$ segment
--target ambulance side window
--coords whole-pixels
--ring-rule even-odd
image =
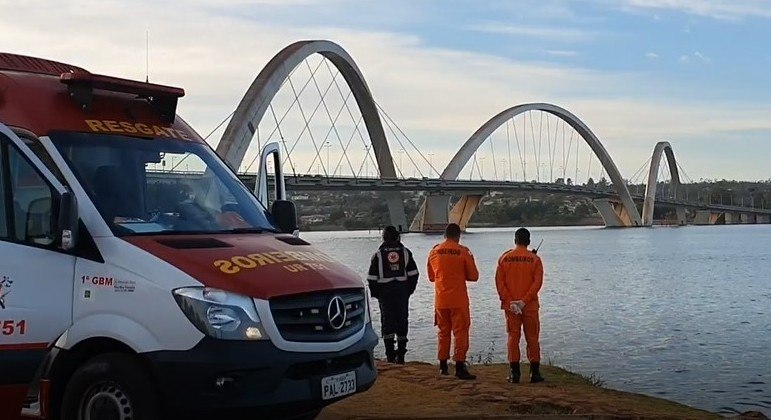
[[[13,146],[6,143],[4,147],[3,168],[6,197],[5,204],[7,217],[11,219],[14,229],[6,235],[15,241],[47,246],[55,242],[54,226],[52,222],[57,215],[53,212],[55,195],[52,189],[44,179],[34,168]]]
[[[4,146],[0,142],[0,238],[8,238],[8,233],[9,229],[8,222],[8,211],[6,203],[10,197],[6,196],[6,174],[4,162],[5,162],[4,156],[5,156]],[[0,141],[3,139],[0,136]]]
[[[67,185],[61,172],[52,159],[38,138],[26,133],[16,133],[22,140],[44,164],[51,172],[63,185]]]

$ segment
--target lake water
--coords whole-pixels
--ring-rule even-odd
[[[581,373],[598,375],[612,388],[662,397],[723,414],[757,410],[771,416],[771,225],[747,225],[665,228],[614,229],[594,228],[531,228],[533,245],[544,239],[540,252],[545,266],[544,286],[541,292],[542,359]],[[492,352],[497,361],[506,361],[506,333],[494,283],[496,258],[512,243],[513,229],[476,229],[464,235],[461,242],[472,249],[481,274],[478,284],[469,284],[472,311],[471,356],[476,358]],[[365,276],[371,255],[379,243],[379,232],[306,232],[302,236]],[[408,360],[435,361],[436,336],[433,324],[433,287],[422,274],[410,307],[410,338]],[[434,235],[408,234],[402,240],[413,252],[423,274],[428,250],[442,238]],[[379,332],[379,315],[376,304],[373,308],[374,325]]]

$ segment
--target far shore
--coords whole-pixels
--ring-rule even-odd
[[[511,228],[524,226],[547,227],[601,227],[605,225],[601,218],[588,218],[575,222],[548,222],[542,221],[528,222],[527,224],[519,223],[502,224],[482,223],[470,223],[468,228]],[[319,224],[315,225],[303,226],[299,230],[307,232],[353,231],[363,231],[376,232],[382,230],[383,226],[347,228],[343,225],[339,224]],[[658,219],[653,221],[654,226],[672,226],[677,224],[672,221]]]

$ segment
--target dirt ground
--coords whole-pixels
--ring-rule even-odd
[[[541,371],[547,381],[539,384],[522,383],[514,385],[507,383],[508,365],[472,366],[470,370],[479,377],[474,381],[459,381],[452,376],[440,377],[436,366],[419,363],[409,363],[404,366],[380,363],[378,380],[372,389],[332,405],[321,414],[320,419],[377,419],[381,418],[438,419],[530,417],[567,418],[647,418],[700,419],[721,418],[714,414],[665,400],[640,395],[605,389],[594,385],[587,379],[555,367],[544,366]],[[523,378],[528,374],[529,366],[523,365]]]

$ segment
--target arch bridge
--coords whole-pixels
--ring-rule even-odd
[[[416,170],[428,167],[430,175],[435,171],[439,177],[407,178],[402,160],[404,144],[390,125],[393,136],[387,139],[383,122],[393,121],[376,103],[361,71],[351,56],[338,44],[322,40],[307,40],[293,43],[276,54],[258,74],[237,106],[215,151],[236,171],[240,168],[258,130],[269,110],[278,124],[272,104],[282,87],[309,57],[320,55],[335,67],[349,89],[363,121],[368,141],[359,133],[367,152],[366,160],[371,150],[377,170],[376,178],[354,173],[350,176],[338,176],[329,161],[329,142],[321,146],[311,135],[315,161],[324,166],[324,176],[297,173],[287,178],[287,188],[319,190],[327,189],[379,191],[379,196],[387,204],[391,223],[401,231],[406,231],[408,227],[401,191],[423,191],[427,194],[408,230],[424,232],[441,231],[451,221],[465,228],[485,195],[492,191],[516,190],[567,194],[589,197],[608,227],[652,226],[654,206],[657,202],[676,207],[677,224],[685,224],[686,207],[701,210],[708,223],[718,214],[738,210],[724,206],[705,206],[684,201],[676,195],[681,182],[673,150],[669,142],[660,142],[655,145],[650,164],[644,196],[632,194],[608,151],[588,125],[568,110],[550,103],[528,103],[507,108],[485,122],[466,140],[441,173],[435,170],[430,160],[417,163],[408,156]],[[504,129],[508,137],[511,129],[516,137],[521,130],[523,138],[516,143],[520,156],[516,166],[509,141],[508,159],[501,158],[502,179],[485,182],[484,157],[476,156],[484,144],[489,144],[493,170],[498,173],[497,158],[506,153],[494,151],[490,140],[495,133]],[[603,190],[577,185],[579,174],[579,143],[588,148],[589,170],[585,170],[588,180],[593,158],[599,161],[602,183],[608,176],[611,187]],[[669,167],[671,197],[657,197],[658,172],[665,156]],[[536,162],[525,161],[519,148],[527,149],[529,142],[525,139],[529,115],[531,152],[536,154]],[[397,167],[389,143],[395,140],[400,142],[399,163]],[[470,166],[470,174],[476,170],[480,180],[461,180],[461,173]],[[565,176],[575,156],[575,185]],[[546,121],[547,149],[542,150],[543,114],[547,114]],[[758,221],[768,221],[770,211],[754,209]],[[321,101],[332,124],[329,135],[337,118],[332,115],[322,94]],[[540,113],[538,144],[536,144],[534,112]],[[562,156],[557,158],[560,128],[562,132]],[[322,148],[326,145],[327,165],[323,165]],[[459,199],[451,206],[452,193],[460,193]],[[284,143],[284,152],[290,157],[295,148],[289,149]],[[550,174],[546,176],[545,164],[542,158],[549,162]],[[553,171],[556,169],[563,174],[555,181]],[[304,133],[312,123],[306,118]],[[344,153],[348,147],[340,140],[340,146]],[[296,102],[300,97],[292,86]],[[638,210],[637,202],[642,202],[642,211]],[[522,118],[518,129],[516,123],[518,118]],[[541,183],[541,176],[550,181]],[[535,165],[535,180],[531,180]],[[347,107],[347,96],[342,106]],[[320,95],[323,91],[315,84]]]
[[[329,60],[337,69],[350,89],[361,114],[367,130],[380,175],[384,178],[397,178],[394,163],[375,101],[362,73],[353,59],[341,46],[330,41],[320,40],[305,40],[290,44],[275,55],[258,74],[239,103],[216,149],[217,153],[235,170],[239,169],[256,132],[272,101],[284,83],[303,61],[314,54],[318,54]],[[388,206],[392,224],[404,230],[407,224],[403,201],[398,193],[386,192],[383,196]]]

